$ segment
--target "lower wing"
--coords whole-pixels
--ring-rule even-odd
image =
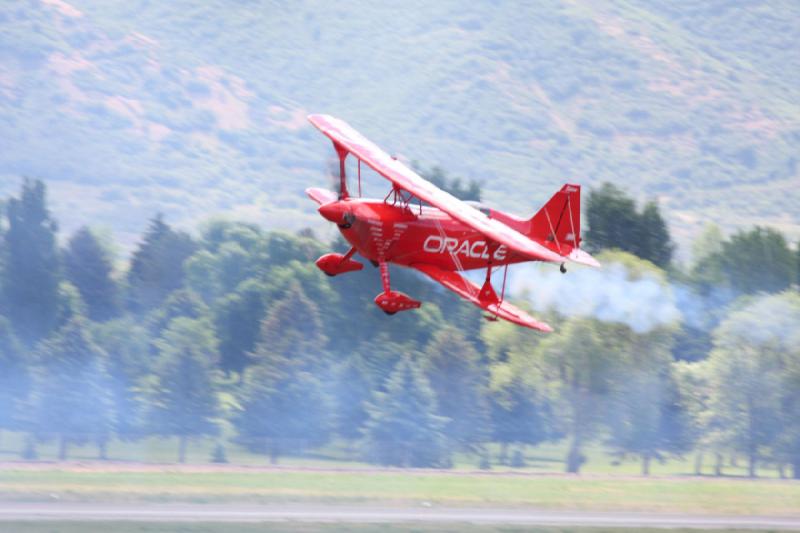
[[[308,188],[305,192],[310,198],[319,204],[322,205],[338,200],[338,195],[331,191],[319,188]]]
[[[415,264],[411,266],[480,308],[485,310],[492,315],[522,326],[545,332],[551,332],[552,328],[547,324],[532,317],[524,311],[505,301],[495,301],[479,297],[482,289],[475,284],[453,271],[447,271],[428,264]]]

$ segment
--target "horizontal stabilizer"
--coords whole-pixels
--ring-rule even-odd
[[[588,253],[584,251],[579,248],[575,248],[567,256],[570,261],[579,264],[583,265],[598,268],[602,265],[593,257]]]
[[[414,264],[413,267],[480,308],[486,310],[492,315],[522,326],[545,332],[552,332],[552,328],[547,324],[537,320],[524,311],[506,301],[495,302],[490,298],[481,298],[481,288],[463,277],[456,272],[443,270],[430,264]]]

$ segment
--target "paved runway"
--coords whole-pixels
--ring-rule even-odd
[[[114,520],[164,522],[278,522],[291,521],[315,523],[407,523],[414,522],[492,524],[554,526],[608,526],[638,528],[649,527],[653,528],[744,529],[800,530],[800,517],[786,518],[782,517],[677,515],[647,513],[540,511],[528,509],[464,507],[401,507],[310,504],[264,505],[202,504],[107,504],[77,503],[9,503],[0,503],[0,522],[15,520],[48,521],[87,521]]]

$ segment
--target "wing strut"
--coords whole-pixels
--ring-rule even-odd
[[[484,315],[484,318],[490,321],[497,321],[498,318],[499,308],[503,305],[507,278],[508,264],[504,264],[504,271],[500,297],[498,297],[491,283],[492,266],[490,261],[487,265],[487,272],[484,284],[479,294],[479,298],[480,300],[489,304],[496,304],[494,315]]]
[[[349,198],[349,194],[347,189],[347,185],[345,164],[345,160],[349,152],[346,147],[335,141],[333,141],[334,147],[337,153],[339,159],[340,177],[340,188],[339,199],[341,200]],[[359,173],[359,191],[360,189],[360,171]]]
[[[453,271],[447,271],[430,264],[413,264],[412,267],[418,270],[470,302],[492,315],[522,326],[550,333],[553,329],[545,323],[537,320],[524,311],[507,302],[500,302],[490,285],[489,290],[495,296],[493,301],[490,296],[484,299],[483,289]]]
[[[361,159],[357,157],[358,165],[358,188],[359,198],[363,197],[362,196],[361,175]]]

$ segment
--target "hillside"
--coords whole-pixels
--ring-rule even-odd
[[[709,219],[729,230],[754,224],[769,224],[800,238],[800,52],[800,4],[791,0],[764,2],[710,1],[656,2],[620,0],[598,3],[547,0],[534,3],[471,2],[469,10],[457,1],[407,2],[402,9],[369,2],[152,1],[32,0],[5,4],[0,19],[0,195],[16,191],[21,174],[47,179],[64,232],[86,223],[109,227],[125,242],[134,242],[149,216],[162,210],[173,223],[189,224],[221,213],[244,218],[275,228],[320,227],[311,202],[301,193],[307,185],[326,185],[325,169],[330,145],[303,118],[312,111],[341,116],[388,151],[483,182],[487,201],[522,214],[533,212],[565,180],[591,185],[613,180],[641,199],[658,197],[682,245]]]

